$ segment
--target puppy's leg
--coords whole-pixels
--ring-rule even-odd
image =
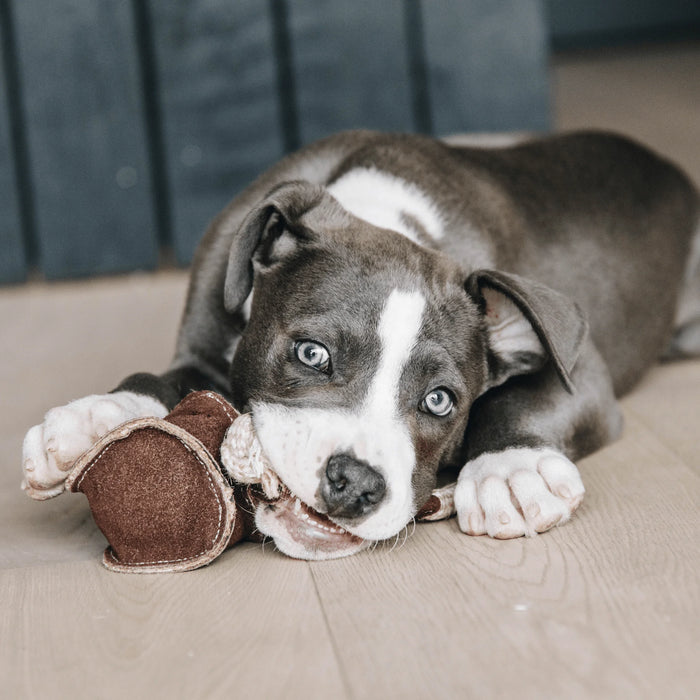
[[[583,500],[584,487],[574,460],[592,452],[619,435],[621,420],[607,370],[592,344],[588,343],[572,375],[576,390],[572,395],[564,389],[553,371],[546,370],[538,374],[518,377],[482,396],[473,406],[466,435],[467,461],[460,473],[455,495],[455,503],[460,529],[471,536],[484,534],[503,539],[536,534],[566,522]]]

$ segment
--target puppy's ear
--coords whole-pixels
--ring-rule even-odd
[[[481,270],[470,274],[466,284],[467,290],[480,306],[483,313],[487,332],[489,376],[488,387],[498,386],[512,376],[535,372],[551,360],[563,385],[570,392],[574,391],[570,373],[577,361],[581,345],[587,333],[587,324],[581,309],[567,297],[542,284],[516,275],[493,271]]]
[[[224,302],[227,311],[234,312],[242,305],[250,292],[253,283],[254,269],[268,269],[296,252],[303,242],[313,240],[318,234],[319,226],[338,213],[334,209],[340,209],[323,187],[304,181],[290,181],[277,186],[246,216],[232,241],[224,287]]]

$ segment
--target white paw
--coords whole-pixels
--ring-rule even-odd
[[[500,452],[483,454],[466,464],[460,473],[455,493],[455,504],[460,530],[471,535],[488,535],[495,538],[504,539],[534,535],[566,522],[583,500],[584,488],[577,467],[562,454],[552,449],[513,448]]]
[[[22,487],[35,500],[44,500],[60,494],[64,489],[64,482],[75,460],[99,438],[122,423],[135,418],[146,416],[164,417],[167,413],[167,408],[154,398],[125,391],[104,395],[93,395],[73,401],[64,406],[52,409],[46,415],[43,423],[32,427],[24,438],[22,463],[24,475]]]

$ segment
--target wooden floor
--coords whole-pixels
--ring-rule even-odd
[[[587,490],[586,502],[572,523],[538,538],[501,541],[463,536],[454,521],[420,525],[408,536],[375,551],[328,563],[297,562],[250,543],[236,547],[205,569],[185,574],[140,576],[109,573],[97,561],[104,544],[81,495],[66,495],[47,503],[31,503],[19,490],[19,454],[23,432],[54,404],[109,388],[132,369],[160,370],[167,363],[185,287],[185,274],[174,272],[81,283],[33,284],[0,293],[0,698],[503,698],[694,698],[700,696],[700,361],[658,367],[623,403],[627,427],[622,440],[580,463]],[[581,54],[560,59],[555,67],[557,115],[560,127],[594,125],[620,129],[641,137],[678,160],[700,181],[700,44],[651,51]]]

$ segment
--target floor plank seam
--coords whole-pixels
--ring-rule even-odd
[[[355,697],[351,687],[341,655],[339,647],[331,626],[323,599],[318,584],[315,573],[313,564],[309,564],[308,566],[316,595],[333,653],[344,689],[346,697],[351,700]]]

